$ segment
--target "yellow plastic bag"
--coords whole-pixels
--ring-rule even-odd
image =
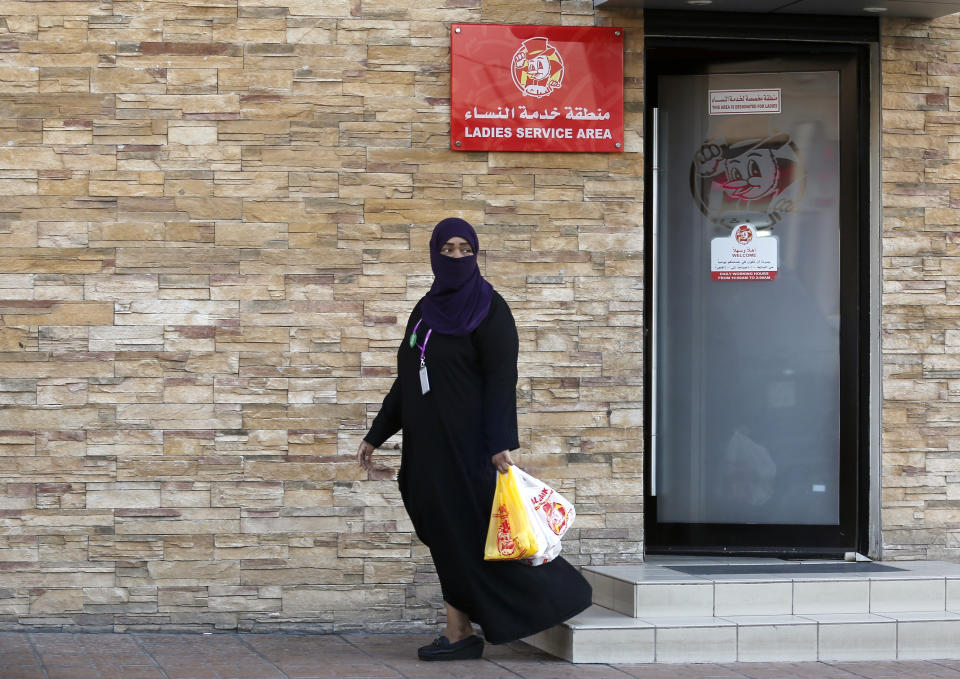
[[[512,465],[506,474],[498,474],[486,541],[484,556],[484,560],[519,560],[531,557],[539,551],[539,546],[527,512],[527,508],[520,491],[517,478]]]

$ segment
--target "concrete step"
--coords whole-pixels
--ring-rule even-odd
[[[527,643],[571,662],[586,663],[795,662],[805,661],[918,660],[960,658],[960,614],[950,611],[929,611],[845,614],[688,616],[653,616],[633,617],[596,605],[566,623],[526,639]]]
[[[584,567],[583,573],[593,587],[595,604],[630,617],[681,617],[858,614],[960,610],[960,564],[941,562],[893,562],[882,567],[896,567],[896,571],[870,572],[805,572],[836,565],[823,562],[785,562],[781,560],[757,560],[731,559],[716,565],[736,565],[743,572],[750,565],[764,567],[777,572],[700,574],[693,575],[676,570],[674,562],[654,561],[639,565]],[[700,567],[711,562],[695,561]]]
[[[960,564],[931,561],[894,562],[861,566],[819,561],[798,562],[769,559],[652,558],[640,565],[586,567],[582,570],[594,590],[594,606],[562,625],[527,639],[528,643],[572,662],[605,663],[769,662],[960,659]]]

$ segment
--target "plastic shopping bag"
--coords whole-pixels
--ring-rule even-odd
[[[525,501],[540,548],[537,552],[525,558],[525,562],[535,566],[548,562],[557,557],[561,550],[561,539],[572,524],[576,515],[574,506],[550,486],[517,468],[515,472],[521,494]]]
[[[540,551],[527,508],[527,504],[521,495],[515,467],[511,466],[506,474],[498,474],[484,554],[484,560],[519,560],[530,557]]]

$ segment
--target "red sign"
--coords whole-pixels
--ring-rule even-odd
[[[451,150],[618,152],[623,150],[623,30],[610,27],[546,26],[479,24],[453,24],[451,34]]]

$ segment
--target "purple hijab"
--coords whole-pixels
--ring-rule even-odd
[[[424,298],[422,309],[423,318],[429,327],[441,334],[460,336],[469,334],[482,322],[489,310],[494,288],[481,276],[478,265],[479,250],[477,233],[469,223],[459,218],[448,218],[439,222],[434,229],[430,242],[431,265],[435,278],[431,288]],[[473,248],[474,256],[457,258],[443,255],[440,250],[449,239],[457,236],[464,238]]]

